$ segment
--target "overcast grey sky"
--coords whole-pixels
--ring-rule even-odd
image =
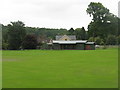
[[[0,23],[4,24],[5,25],[9,24],[11,21],[15,21],[19,20],[24,22],[26,25],[27,26],[36,27],[57,28],[63,28],[70,29],[71,27],[76,28],[86,27],[84,28],[87,29],[87,26],[90,22],[92,18],[89,17],[89,15],[87,15],[86,10],[90,2],[100,2],[106,7],[110,10],[110,12],[118,16],[118,1],[120,0],[1,0],[0,11],[1,11],[0,16]]]

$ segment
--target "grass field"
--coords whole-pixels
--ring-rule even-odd
[[[59,50],[61,51],[55,50],[38,50],[8,51],[3,51],[3,88],[117,88],[118,86],[118,53],[117,49],[113,48],[115,49],[97,50]]]

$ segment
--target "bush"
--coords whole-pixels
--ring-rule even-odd
[[[48,49],[48,47],[47,43],[42,43],[41,48],[42,49]]]
[[[100,45],[102,40],[101,41],[100,37],[96,37],[95,39],[95,43],[98,45]]]
[[[111,35],[109,35],[106,42],[107,45],[116,45],[117,44],[117,40],[115,36]]]
[[[105,44],[102,49],[107,49],[107,46]]]
[[[2,45],[2,49],[5,50],[9,49],[8,48],[8,43],[4,43],[3,41]]]
[[[88,40],[88,41],[93,42],[95,42],[97,46],[98,45],[104,45],[104,43],[103,39],[99,38],[101,37],[97,37],[93,38],[95,37],[90,37]]]
[[[91,37],[87,40],[90,42],[94,42],[94,37]]]
[[[35,35],[31,34],[27,35],[26,35],[22,44],[22,48],[25,49],[36,49],[37,45],[37,37]]]
[[[104,45],[105,44],[103,40],[101,38],[101,42],[100,45]]]

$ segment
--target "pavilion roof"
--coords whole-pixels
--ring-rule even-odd
[[[70,41],[61,41],[53,40],[53,43],[64,44],[70,44],[83,43],[87,43],[87,40],[82,40]]]

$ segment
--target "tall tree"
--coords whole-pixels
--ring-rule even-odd
[[[117,16],[116,16],[109,12],[109,9],[105,8],[102,4],[98,2],[99,3],[91,2],[88,6],[87,10],[86,10],[89,15],[92,16],[92,20],[90,24],[88,26],[88,31],[89,37],[99,37],[103,39],[107,38],[109,35],[117,35],[118,31],[118,20]]]
[[[77,40],[81,40],[81,28],[76,28],[75,31],[76,38]]]
[[[81,30],[81,39],[84,40],[86,39],[86,32],[84,27],[82,27]]]
[[[98,2],[99,3],[91,2],[88,6],[87,10],[86,10],[89,15],[94,17],[93,18],[93,20],[92,18],[93,22],[105,22],[105,19],[108,14],[109,14],[109,10],[102,5],[102,4]]]
[[[23,22],[19,21],[15,22],[11,22],[11,24],[8,24],[8,41],[9,47],[7,48],[14,50],[16,50],[20,48],[22,42],[24,37],[26,34],[25,27],[24,29],[25,24]]]
[[[86,36],[87,33],[84,28],[84,27],[80,28],[76,28],[75,31],[76,38],[79,40],[84,40],[88,38],[86,37],[87,35]]]
[[[8,39],[8,27],[3,25],[2,26],[2,41],[5,43],[7,43]]]

